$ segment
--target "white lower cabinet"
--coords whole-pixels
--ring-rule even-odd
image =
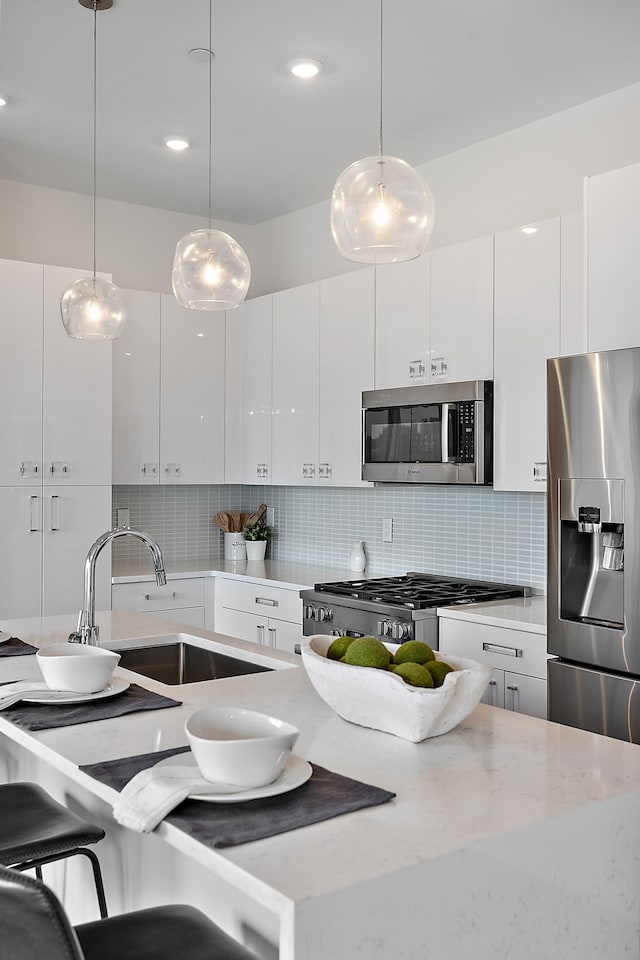
[[[302,604],[299,594],[299,588],[293,589],[268,585],[261,582],[218,577],[215,586],[215,613],[214,624],[215,632],[294,653],[295,645],[300,643],[302,636]]]
[[[84,583],[84,563],[87,552],[93,541],[111,526],[111,487],[76,486],[70,487],[46,486],[42,488],[0,487],[0,526],[3,548],[0,558],[0,610],[5,618],[37,617],[69,613],[80,609],[83,603]],[[105,551],[100,557],[96,569],[96,610],[109,609],[111,570],[109,552]]]
[[[204,578],[184,578],[169,580],[165,586],[157,586],[154,581],[132,582],[114,584],[112,588],[112,610],[130,610],[143,613],[158,614],[164,619],[200,628],[205,627],[205,609]]]
[[[439,651],[446,660],[447,653],[476,660],[494,667],[493,675],[482,702],[494,706],[545,719],[547,715],[546,639],[544,634],[439,616]]]

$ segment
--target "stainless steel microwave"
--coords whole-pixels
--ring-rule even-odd
[[[493,381],[467,381],[455,383],[442,383],[369,391],[362,393],[362,478],[369,481],[395,483],[491,484],[493,479]]]

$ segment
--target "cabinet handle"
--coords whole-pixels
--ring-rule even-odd
[[[516,711],[516,704],[517,696],[519,689],[517,685],[507,685],[506,689],[511,695],[510,699],[511,703],[507,708],[514,712]]]
[[[153,595],[148,593],[143,596],[146,601],[155,600],[162,600],[167,599],[168,594],[159,594]],[[178,599],[178,595],[175,591],[170,594],[170,599]]]
[[[490,697],[489,698],[489,705],[494,706],[496,705],[497,687],[497,682],[495,679],[491,679],[488,684]]]
[[[270,638],[270,646],[274,648],[276,647],[276,629],[274,628],[269,628],[268,631]]]
[[[518,648],[501,645],[487,642],[483,642],[482,648],[485,652],[509,656],[512,657],[523,657],[523,650]]]
[[[273,607],[279,606],[279,601],[269,598],[255,597],[255,604],[267,605]]]
[[[38,515],[38,502],[39,498],[35,495],[31,495],[29,498],[29,532],[38,532],[39,528]]]
[[[50,528],[51,532],[59,531],[60,527],[60,499],[58,495],[52,495],[50,498],[50,505],[51,509],[50,516],[51,517]]]
[[[258,641],[257,642],[262,645],[264,645],[264,629],[265,629],[264,625],[261,625],[257,626],[258,637]]]

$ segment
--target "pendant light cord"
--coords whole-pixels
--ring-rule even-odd
[[[94,18],[93,29],[93,175],[93,277],[95,282],[96,274],[96,171],[97,137],[96,130],[97,124],[96,120],[97,112],[97,6],[97,0],[93,1],[93,14]]]
[[[383,156],[383,0],[380,0],[380,41],[379,64],[380,81],[379,102],[380,125],[379,128],[379,156]]]
[[[208,190],[209,212],[209,231],[212,227],[212,151],[213,147],[212,134],[212,63],[213,59],[212,38],[212,0],[209,0],[209,94],[208,98],[209,112],[209,149],[208,172]]]

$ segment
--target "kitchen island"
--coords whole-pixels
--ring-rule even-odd
[[[637,746],[481,705],[464,723],[446,735],[417,744],[346,723],[318,699],[295,655],[269,650],[275,670],[260,674],[169,687],[118,668],[117,675],[184,702],[180,707],[30,733],[11,723],[10,713],[0,714],[5,779],[39,779],[51,792],[104,827],[108,837],[96,848],[104,868],[110,912],[170,901],[195,903],[265,960],[345,960],[352,957],[391,960],[545,959],[640,958],[640,751]],[[184,720],[198,705],[213,703],[238,705],[273,713],[302,730],[294,752],[315,764],[396,793],[390,802],[265,839],[224,849],[209,848],[165,821],[150,835],[140,835],[115,824],[110,812],[116,793],[79,769],[82,765],[185,745]],[[116,647],[132,638],[172,633],[177,627],[146,615],[99,614],[102,644]],[[48,868],[75,921],[96,916],[89,883],[79,881],[74,864]],[[24,621],[0,621],[0,628],[38,646],[64,637],[75,624],[73,616]],[[34,657],[0,657],[0,681],[38,676]],[[188,631],[215,645],[229,645],[241,656],[265,656],[263,648],[192,628]]]

